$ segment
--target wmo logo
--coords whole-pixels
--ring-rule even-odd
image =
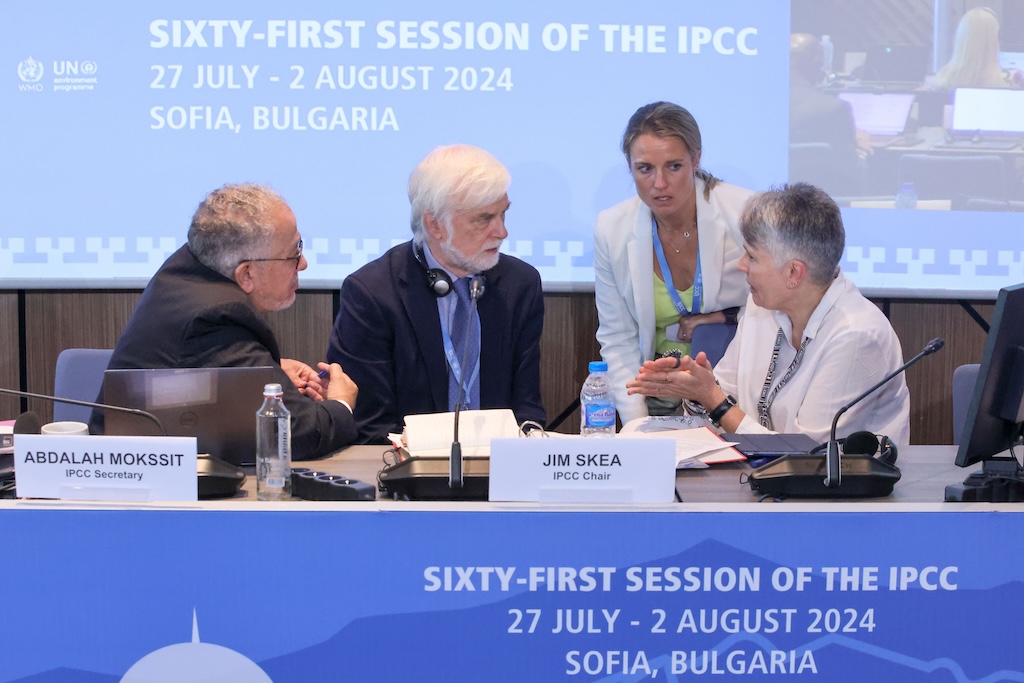
[[[42,78],[44,72],[44,68],[42,63],[29,56],[29,57],[18,64],[17,71],[18,75],[22,82],[18,85],[21,91],[34,91],[39,92],[43,91],[43,85],[39,82]]]

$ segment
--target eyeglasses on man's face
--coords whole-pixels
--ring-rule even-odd
[[[300,238],[297,244],[297,253],[295,256],[270,258],[258,258],[244,259],[239,262],[239,264],[250,262],[261,262],[284,261],[294,261],[296,270],[298,270],[302,258],[303,242],[301,238]]]

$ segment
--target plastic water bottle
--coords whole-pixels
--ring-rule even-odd
[[[895,207],[898,209],[912,209],[916,208],[918,198],[912,182],[905,182],[901,184],[900,189],[895,198]]]
[[[256,414],[257,444],[256,462],[257,482],[257,499],[263,501],[289,500],[291,496],[291,420],[290,413],[284,404],[282,386],[276,383],[264,385],[264,402]]]
[[[822,35],[821,39],[821,43],[823,55],[823,62],[822,69],[825,75],[826,79],[831,79],[833,72],[834,47],[829,35]]]
[[[581,435],[586,436],[611,436],[615,434],[616,413],[613,388],[607,374],[607,362],[595,361],[589,364],[589,375],[583,385],[580,395],[582,417],[581,424]]]

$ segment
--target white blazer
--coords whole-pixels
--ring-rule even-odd
[[[599,318],[598,338],[602,356],[609,366],[609,377],[615,388],[616,405],[622,422],[648,415],[645,399],[642,395],[627,396],[625,384],[636,376],[643,361],[654,358],[655,318],[654,314],[652,216],[650,209],[635,196],[600,213],[596,224],[594,242],[595,295]],[[744,275],[735,268],[743,252],[739,221],[742,210],[752,191],[722,183],[711,190],[709,202],[704,199],[704,182],[695,177],[700,263],[703,280],[702,312],[712,312],[745,304],[749,290]]]

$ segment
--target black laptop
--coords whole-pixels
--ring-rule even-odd
[[[729,442],[739,442],[733,447],[748,457],[751,467],[757,467],[769,461],[788,454],[808,454],[820,444],[805,434],[796,433],[788,434],[783,433],[777,434],[751,433],[749,434],[731,434],[724,437]]]
[[[126,369],[108,369],[104,376],[104,398],[106,403],[144,410],[154,414],[162,423],[168,436],[196,437],[198,453],[207,453],[235,465],[252,465],[255,460],[255,413],[262,404],[264,384],[279,381],[279,376],[272,367],[233,367],[229,368]],[[156,426],[151,422],[129,414],[108,411],[105,416],[105,433],[109,435],[157,435]]]

